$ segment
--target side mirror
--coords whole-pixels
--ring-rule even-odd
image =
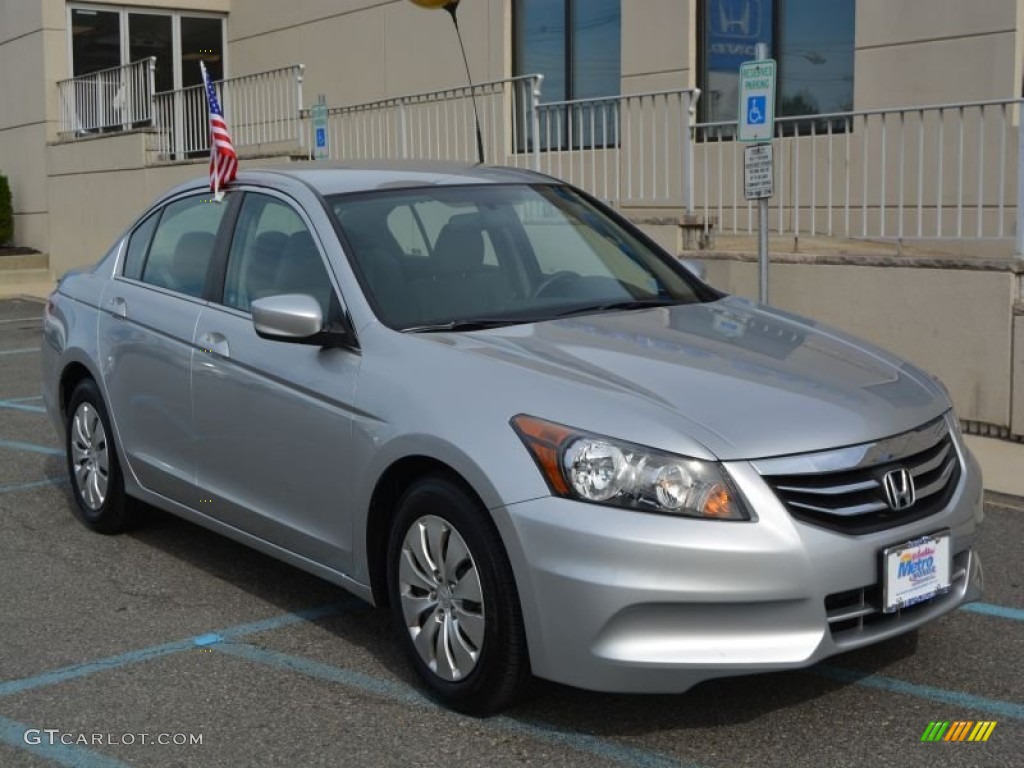
[[[268,340],[324,346],[337,346],[344,342],[346,335],[335,330],[325,330],[323,313],[319,302],[311,296],[304,294],[283,294],[258,299],[252,302],[250,307],[253,325],[258,336]]]

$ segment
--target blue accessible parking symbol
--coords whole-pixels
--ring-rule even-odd
[[[766,95],[754,95],[747,98],[747,122],[751,125],[760,125],[765,123],[767,118],[766,99]]]

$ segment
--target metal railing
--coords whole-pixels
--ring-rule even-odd
[[[156,57],[149,57],[125,65],[101,70],[85,75],[57,82],[60,112],[58,132],[61,140],[68,140],[106,131],[123,130],[151,125],[153,117],[153,101]]]
[[[538,170],[568,181],[613,204],[684,207],[688,211],[693,205],[692,134],[700,91],[696,89],[676,89],[608,97],[544,103],[539,105],[540,144],[543,149]]]
[[[536,164],[536,154],[525,149],[527,137],[535,134],[542,75],[530,75],[415,94],[361,104],[328,108],[327,113],[326,147],[317,148],[311,110],[304,111],[308,144],[314,156],[322,155],[330,158],[364,160],[398,158],[475,162],[477,157],[474,99],[479,118],[485,161],[490,164],[532,166]]]
[[[214,84],[235,148],[280,144],[301,146],[303,139],[302,114],[304,65],[300,64],[264,72],[225,79]],[[206,93],[202,84],[191,87],[158,93],[154,97],[154,110],[157,135],[154,147],[159,160],[180,160],[209,152],[209,128]]]
[[[817,235],[873,239],[1010,239],[1015,235],[1016,198],[1019,98],[777,118],[774,141],[775,187],[769,226],[778,234]],[[733,139],[737,124],[720,122],[695,125],[694,169],[697,175],[697,211],[703,214],[707,227],[713,219],[720,233],[753,233],[756,228],[756,206],[743,199],[743,145]]]

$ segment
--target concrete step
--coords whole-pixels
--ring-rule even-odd
[[[49,265],[48,255],[44,253],[31,253],[27,254],[6,254],[0,255],[0,272],[11,270],[38,269],[47,269]]]

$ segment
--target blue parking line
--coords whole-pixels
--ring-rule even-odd
[[[45,413],[46,411],[44,407],[40,406],[27,405],[11,401],[0,401],[0,408],[10,409],[36,413]]]
[[[1024,621],[1024,609],[1015,608],[985,603],[970,603],[960,607],[962,610],[989,616],[1018,621]]]
[[[114,669],[196,648],[195,637],[133,651],[94,661],[69,666],[27,678],[0,683],[0,698],[29,690],[86,676],[97,672]],[[224,638],[230,639],[339,614],[359,603],[356,598],[346,601],[281,615],[220,630],[215,633]]]
[[[842,682],[854,683],[859,686],[876,689],[891,693],[913,696],[952,705],[958,708],[990,713],[1003,717],[1024,720],[1024,704],[1004,701],[905,681],[880,675],[867,673],[852,669],[828,664],[819,664],[807,670],[819,675]]]
[[[34,348],[27,348],[8,350],[0,350],[0,356],[9,355],[23,354],[35,352],[39,352],[41,348],[38,347]]]
[[[438,705],[407,685],[370,676],[351,670],[319,662],[311,659],[245,644],[222,643],[211,646],[217,651],[230,656],[354,688],[401,703],[439,709]],[[482,726],[518,733],[536,740],[569,748],[620,764],[640,768],[680,768],[681,764],[677,759],[657,753],[617,743],[582,733],[560,730],[546,724],[538,724],[505,716],[497,716],[477,722]]]
[[[50,735],[39,732],[40,744],[34,744],[36,734],[31,732],[29,742],[25,740],[26,733],[35,729],[31,726],[0,716],[0,742],[24,750],[62,766],[73,768],[128,768],[127,764],[105,755],[77,746],[58,743],[50,744]]]
[[[56,487],[69,481],[66,476],[60,476],[32,482],[17,483],[0,485],[0,494],[12,493],[44,487]]]
[[[52,447],[16,441],[0,440],[0,448],[51,455],[64,456],[64,451]]]

